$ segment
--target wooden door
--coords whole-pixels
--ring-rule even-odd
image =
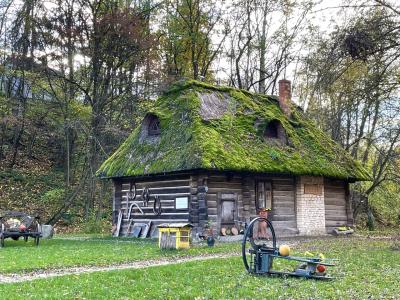
[[[235,225],[237,210],[237,203],[236,199],[237,197],[236,193],[221,193],[219,194],[220,206],[219,217],[221,226],[222,225]]]
[[[231,200],[223,200],[221,203],[221,208],[222,206],[221,213],[221,224],[234,224],[235,214],[235,202]]]

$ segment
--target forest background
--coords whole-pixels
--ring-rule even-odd
[[[351,184],[351,196],[357,226],[373,229],[377,226],[400,226],[400,5],[394,0],[356,0],[350,1],[306,0],[236,0],[226,1],[202,0],[0,0],[0,209],[30,211],[41,215],[43,222],[74,230],[89,232],[109,231],[111,218],[111,182],[98,179],[95,173],[102,161],[119,146],[138,123],[148,102],[155,100],[174,80],[195,79],[214,84],[227,85],[263,94],[277,94],[277,80],[284,78],[292,80],[294,100],[315,123],[370,170],[373,181]]]

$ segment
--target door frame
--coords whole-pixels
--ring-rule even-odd
[[[230,190],[226,190],[226,191],[219,192],[217,193],[217,197],[218,203],[217,201],[218,206],[217,213],[217,220],[218,224],[217,225],[219,232],[223,224],[222,223],[222,206],[224,201],[229,201],[234,203],[234,212],[232,226],[237,226],[238,216],[238,193],[229,191]]]

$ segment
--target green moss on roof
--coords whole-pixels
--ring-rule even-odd
[[[178,82],[155,101],[149,111],[159,117],[161,126],[160,138],[154,139],[143,138],[142,129],[139,125],[112,156],[103,163],[97,173],[100,177],[114,177],[137,176],[197,169],[203,169],[227,171],[238,171],[300,175],[320,175],[344,179],[369,180],[370,178],[366,170],[343,149],[320,130],[298,110],[293,110],[290,120],[280,109],[276,98],[252,93],[227,87],[218,87],[195,81]],[[217,97],[223,97],[234,109],[227,109],[217,118],[205,119],[201,114],[201,97],[214,92]],[[278,120],[284,129],[288,140],[288,144],[265,140],[259,128],[273,120]]]

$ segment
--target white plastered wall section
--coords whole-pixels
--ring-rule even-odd
[[[323,177],[307,176],[301,176],[297,178],[296,187],[296,204],[297,222],[297,226],[300,235],[320,235],[326,233],[325,224],[324,182]],[[305,193],[305,185],[307,185],[307,192],[309,193]],[[313,190],[310,194],[310,189]]]

